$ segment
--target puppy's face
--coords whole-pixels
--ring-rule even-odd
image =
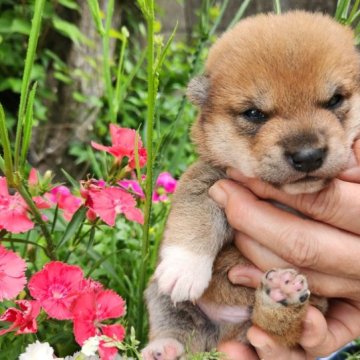
[[[349,159],[352,144],[360,131],[359,56],[353,44],[353,35],[351,30],[322,15],[298,12],[278,16],[274,15],[263,15],[247,19],[221,37],[210,51],[204,76],[193,80],[189,85],[188,95],[202,110],[193,130],[193,138],[198,146],[201,156],[215,165],[223,167],[236,167],[246,175],[257,177],[290,193],[314,192],[321,189],[345,167]]]

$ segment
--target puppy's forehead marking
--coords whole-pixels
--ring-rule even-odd
[[[280,16],[272,15],[262,15],[244,20],[219,40],[210,51],[205,71],[209,74],[213,86],[218,94],[212,98],[214,102],[225,106],[233,104],[243,107],[250,103],[265,111],[277,107],[286,109],[290,106],[301,106],[329,99],[337,89],[343,89],[350,94],[358,85],[359,70],[360,66],[359,56],[353,45],[353,34],[351,30],[320,14],[312,14],[297,12]]]

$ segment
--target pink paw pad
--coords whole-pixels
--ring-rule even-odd
[[[293,269],[274,269],[269,271],[263,276],[262,283],[263,289],[270,298],[277,303],[281,303],[285,306],[295,304],[305,303],[308,299],[310,295],[306,278]]]
[[[142,358],[145,360],[176,360],[181,359],[181,357],[184,353],[184,349],[183,345],[176,340],[171,338],[165,338],[163,339],[158,339],[153,341],[148,344],[142,352]]]

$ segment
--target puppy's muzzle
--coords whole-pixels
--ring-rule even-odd
[[[326,148],[305,148],[293,153],[286,153],[285,155],[288,162],[295,170],[302,172],[306,172],[306,173],[317,170],[321,167],[323,163],[327,153]]]

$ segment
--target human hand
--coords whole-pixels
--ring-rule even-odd
[[[267,339],[268,348],[273,349],[274,356],[266,355],[266,359],[306,359],[328,354],[354,338],[360,335],[360,326],[355,324],[360,321],[360,266],[357,259],[360,248],[360,224],[357,219],[360,208],[360,185],[354,183],[360,181],[360,141],[354,145],[355,166],[343,172],[330,186],[319,193],[295,196],[288,195],[274,189],[270,186],[253,179],[246,178],[232,169],[228,172],[231,177],[239,181],[246,187],[242,187],[230,181],[220,181],[210,191],[210,195],[223,206],[231,225],[240,232],[236,234],[236,244],[242,252],[247,257],[260,269],[264,271],[274,267],[284,267],[293,266],[301,268],[301,272],[306,274],[313,292],[326,297],[346,298],[346,300],[332,301],[326,319],[315,309],[309,310],[308,316],[312,327],[307,332],[311,335],[306,338],[306,329],[300,342],[301,348],[291,351],[280,347],[263,332],[253,326],[248,335],[251,342],[258,348],[257,340]],[[314,220],[299,218],[257,198],[272,199],[296,209]],[[248,286],[254,283],[254,278],[241,269],[234,268],[230,273],[230,277],[237,273],[237,278],[232,281]],[[264,351],[257,350],[261,357]]]

